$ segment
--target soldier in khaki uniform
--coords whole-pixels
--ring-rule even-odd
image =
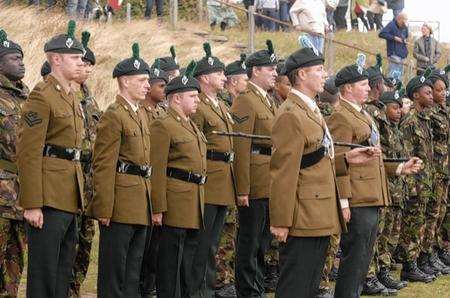
[[[342,254],[335,291],[335,297],[340,298],[359,297],[373,253],[373,247],[377,235],[379,207],[389,205],[389,196],[386,178],[386,173],[394,175],[407,174],[418,171],[421,166],[421,161],[414,157],[406,163],[384,163],[381,157],[376,159],[361,165],[351,165],[347,174],[338,175],[338,188],[342,205],[345,215],[350,218],[348,225],[348,233],[341,235],[341,242]],[[335,141],[366,145],[379,146],[379,134],[373,119],[362,109],[362,105],[367,98],[369,90],[367,71],[363,69],[363,63],[345,66],[337,73],[335,83],[340,90],[341,97],[340,104],[328,119],[329,128]],[[345,147],[336,148],[338,153],[343,153],[349,150]]]
[[[132,46],[133,56],[118,63],[114,69],[112,78],[118,78],[119,92],[114,103],[110,105],[103,115],[98,125],[98,134],[94,146],[93,169],[94,196],[92,202],[88,208],[88,215],[98,219],[100,232],[99,249],[99,264],[97,284],[98,297],[111,298],[140,297],[139,280],[142,260],[145,244],[147,229],[150,224],[150,215],[151,211],[150,196],[151,189],[150,178],[151,174],[150,157],[150,139],[147,119],[144,109],[139,107],[139,102],[144,100],[148,89],[149,67],[147,63],[139,57],[139,48],[137,43]]]
[[[166,86],[166,92],[169,102],[169,107],[166,114],[153,121],[150,128],[151,142],[158,145],[150,152],[154,171],[152,178],[152,203],[153,209],[152,220],[155,225],[162,225],[161,237],[159,246],[157,270],[157,296],[161,298],[174,298],[189,297],[196,292],[192,271],[194,256],[197,250],[200,230],[204,228],[204,185],[206,181],[206,138],[189,117],[196,112],[199,101],[198,94],[200,87],[197,80],[192,77],[196,66],[195,62],[191,62],[183,76],[174,79]]]
[[[269,227],[269,163],[272,150],[270,140],[252,140],[237,137],[234,141],[236,155],[234,165],[236,181],[239,226],[237,236],[236,263],[236,270],[235,274],[238,297],[249,297],[254,296],[259,297],[264,294],[264,256],[270,244],[271,238]],[[246,91],[235,99],[231,108],[234,122],[233,130],[237,132],[265,135],[271,135],[272,123],[275,116],[276,106],[267,93],[275,85],[277,59],[271,41],[267,41],[268,49],[258,51],[247,57],[246,64],[249,83]]]
[[[226,79],[225,87],[222,91],[218,93],[219,98],[224,101],[227,107],[231,107],[233,102],[236,97],[246,90],[248,82],[247,70],[245,65],[246,55],[241,53],[240,59],[232,62],[226,66],[224,72]]]
[[[23,219],[23,210],[18,207],[19,183],[17,175],[17,163],[16,146],[21,109],[28,95],[29,90],[22,80],[25,74],[25,68],[23,62],[23,53],[19,44],[7,39],[6,31],[0,30],[0,146],[0,243],[0,297],[17,297],[19,286],[24,264],[26,240]]]
[[[196,280],[196,286],[203,297],[215,298],[216,267],[215,258],[217,250],[220,234],[223,228],[228,206],[234,206],[236,198],[232,164],[234,157],[232,137],[215,135],[212,131],[221,131],[232,132],[233,120],[226,105],[218,99],[217,94],[223,89],[226,79],[224,73],[224,64],[216,57],[212,56],[211,49],[209,43],[204,43],[205,56],[198,63],[194,75],[199,82],[201,91],[199,104],[196,113],[192,115],[192,119],[207,138],[207,173],[208,179],[205,185],[205,196],[204,229],[200,234],[198,249],[193,266],[193,273]]]
[[[84,128],[83,118],[79,100],[72,91],[71,82],[80,75],[82,64],[82,55],[84,50],[82,44],[74,38],[75,22],[71,21],[67,33],[56,36],[46,43],[44,49],[52,71],[45,82],[41,82],[36,85],[23,107],[18,145],[17,144],[19,178],[21,189],[19,198],[20,206],[24,208],[24,217],[27,222],[28,251],[27,290],[27,297],[67,297],[68,293],[77,239],[76,213],[83,209],[83,176],[80,160]]]
[[[163,57],[159,58],[159,68],[165,72],[167,76],[169,81],[180,75],[180,69],[177,58],[174,46],[171,46],[170,49],[171,56]],[[156,64],[156,60],[155,62],[152,66],[152,69],[155,69]]]

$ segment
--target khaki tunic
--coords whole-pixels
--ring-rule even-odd
[[[339,175],[338,184],[339,191],[341,198],[348,198],[350,207],[383,206],[387,206],[391,203],[387,183],[386,174],[395,175],[395,171],[399,164],[394,162],[384,163],[381,156],[377,159],[363,164],[349,164],[348,175]],[[371,118],[358,111],[347,102],[341,99],[340,104],[336,109],[334,113],[328,118],[327,123],[334,141],[360,144],[369,139],[371,132]],[[349,151],[348,147],[336,147],[336,152],[341,153]]]
[[[270,198],[269,183],[270,177],[269,170],[270,156],[259,154],[252,154],[251,146],[254,144],[270,148],[272,145],[270,140],[253,140],[245,138],[235,138],[234,145],[236,156],[234,166],[236,181],[237,195],[249,195],[250,199]],[[233,131],[261,135],[271,135],[273,121],[275,116],[275,106],[272,101],[269,106],[268,101],[250,82],[246,91],[235,99],[231,108],[231,112],[234,120]]]
[[[46,81],[38,83],[33,90],[23,107],[17,149],[20,187],[19,203],[24,209],[39,208],[45,206],[68,212],[74,213],[83,208],[83,174],[80,162],[43,156],[43,148],[46,143],[67,148],[81,148],[85,130],[80,102],[74,93],[67,94],[53,76],[49,75]]]
[[[232,132],[232,128],[233,120],[224,102],[218,101],[219,107],[217,108],[205,95],[201,94],[200,97],[201,101],[195,114],[192,119],[207,138],[207,150],[211,150],[217,152],[229,152],[233,151],[233,137],[220,136],[212,133],[214,131],[223,131]],[[207,173],[208,179],[205,185],[205,203],[226,206],[231,206],[235,204],[236,197],[233,173],[233,167],[232,163],[228,163],[221,161],[215,161],[207,159]]]
[[[174,227],[197,229],[203,227],[204,202],[204,185],[187,182],[167,176],[166,172],[168,167],[170,167],[192,172],[197,174],[206,175],[206,138],[191,120],[186,121],[173,109],[169,108],[166,114],[153,121],[150,127],[151,141],[155,145],[151,153],[152,164],[154,169],[152,177],[152,205],[154,214],[163,213],[163,224]]]
[[[270,208],[270,221],[273,226],[290,228],[289,235],[298,237],[325,236],[341,233],[345,226],[336,189],[334,160],[327,155],[317,163],[304,169],[300,169],[300,164],[303,156],[316,151],[321,147],[326,127],[324,119],[316,115],[301,98],[292,93],[282,105],[275,119],[272,134],[274,149],[270,164],[271,183]]]

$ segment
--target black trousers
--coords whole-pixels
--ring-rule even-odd
[[[264,297],[264,276],[265,266],[264,257],[269,247],[272,237],[270,232],[269,215],[269,202],[267,198],[264,199],[253,199],[249,200],[249,207],[238,207],[238,230],[237,235],[236,258],[235,280],[236,284],[237,294],[239,298],[256,297]]]
[[[359,298],[362,291],[363,282],[364,283],[373,254],[373,247],[377,237],[378,225],[378,207],[359,207],[357,208],[351,208],[351,219],[348,225],[348,233],[341,235],[341,248],[342,252],[335,290],[335,298]]]
[[[111,222],[109,227],[101,225],[99,225],[100,234],[99,249],[98,276],[97,285],[99,298],[141,298],[139,284],[142,261],[145,245],[147,226],[139,225],[134,225]]]
[[[26,224],[28,243],[27,295],[28,298],[68,297],[69,287],[75,255],[75,251],[77,240],[77,226],[75,214],[65,212],[47,207],[42,208],[44,223],[42,229],[35,228],[28,224]]]
[[[336,24],[336,28],[339,30],[340,29],[347,29],[347,26],[346,15],[348,8],[348,6],[344,7],[337,7],[335,11],[334,12],[334,19]]]
[[[209,204],[205,204],[204,209],[204,221],[205,229],[200,231],[199,238],[199,243],[198,250],[195,256],[193,268],[194,286],[201,293],[201,297],[206,298],[215,298],[216,270],[216,262],[215,258],[222,229],[224,225],[227,211],[227,206],[222,206]]]
[[[161,235],[161,226],[153,226],[152,229],[148,229],[146,239],[146,245],[143,258],[141,274],[141,292],[144,296],[150,294],[156,285],[156,279],[157,265],[159,244]]]
[[[199,230],[172,227],[163,225],[162,228],[158,254],[157,273],[156,277],[157,293],[157,298],[179,298],[194,297],[194,293],[198,291],[194,286],[194,281],[192,271],[194,257],[198,249],[199,235]]]
[[[329,244],[330,236],[324,237],[288,237],[287,242],[280,245],[280,276],[277,287],[275,296],[278,298],[289,298],[294,297],[315,298],[317,294]]]

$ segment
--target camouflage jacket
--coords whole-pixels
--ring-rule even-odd
[[[418,112],[414,106],[402,122],[401,128],[403,136],[405,152],[408,152],[412,156],[419,157],[424,163],[424,169],[418,173],[414,175],[407,176],[406,181],[407,181],[409,196],[431,196],[430,192],[432,187],[432,175],[433,145],[432,138],[431,121],[429,115],[429,111],[424,111]]]
[[[401,131],[398,124],[394,123],[390,121],[385,117],[386,121],[379,121],[380,143],[382,147],[383,155],[386,158],[405,158],[407,155],[404,148],[402,132]],[[404,177],[400,176],[388,176],[389,189],[391,200],[393,206],[398,206],[403,207],[404,202],[405,198],[406,188],[406,182]]]
[[[334,111],[334,107],[329,103],[318,100],[317,99],[316,103],[321,113],[324,117],[325,118],[329,117],[333,112]]]
[[[26,99],[29,93],[28,87],[24,83],[19,82],[15,85],[4,76],[0,74],[0,128],[1,132],[0,137],[0,159],[7,162],[16,163],[16,144],[19,121],[23,103]],[[23,210],[17,204],[19,187],[17,174],[0,169],[0,216],[4,218],[19,220],[23,220]]]
[[[84,185],[84,196],[86,203],[91,201],[93,195],[92,172],[92,153],[96,137],[96,127],[101,117],[102,113],[96,101],[89,91],[86,85],[82,85],[81,89],[77,93],[77,95],[80,99],[81,111],[82,109],[85,129],[84,137],[82,143],[83,156],[84,156],[82,164],[85,182]]]
[[[386,116],[384,112],[385,106],[382,102],[376,101],[370,101],[365,103],[363,107],[376,122],[378,126],[383,122],[387,122],[387,120]]]
[[[217,97],[225,103],[228,108],[230,108],[232,104],[233,100],[232,96],[226,89],[222,89],[224,90],[220,92],[217,95]]]
[[[448,177],[449,172],[448,167],[449,152],[448,148],[449,142],[449,109],[440,105],[435,105],[430,111],[431,126],[433,135],[434,156],[433,163],[433,169],[436,173],[441,174]]]

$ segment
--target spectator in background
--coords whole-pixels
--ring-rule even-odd
[[[290,22],[290,19],[289,12],[292,5],[291,2],[291,0],[279,0],[279,19],[284,22]],[[278,28],[284,30],[282,31],[287,31],[289,28],[289,26],[281,25],[279,25]]]
[[[334,18],[334,14],[336,10],[338,4],[338,0],[326,0],[326,10],[327,20],[329,27],[330,31],[334,32],[336,29],[336,23]]]
[[[218,23],[219,25],[223,32],[227,27],[232,27],[236,25],[239,21],[233,9],[230,7],[213,0],[207,0],[207,5],[209,21],[212,30]],[[162,2],[164,0],[158,0]]]
[[[404,0],[387,0],[387,5],[388,9],[392,9],[393,13],[394,19],[403,11],[404,7]]]
[[[386,25],[379,33],[379,37],[386,40],[387,46],[387,54],[389,62],[389,77],[393,77],[393,72],[398,71],[400,74],[400,80],[403,76],[403,67],[404,61],[408,54],[407,44],[408,34],[409,36],[407,24],[408,19],[406,13],[400,13],[397,17]]]
[[[51,8],[51,7],[55,6],[56,2],[56,0],[47,0],[47,8]],[[28,5],[39,5],[41,1],[39,0],[28,0]]]
[[[68,16],[73,18],[82,19],[83,19],[90,13],[86,11],[88,0],[68,0],[67,3],[67,8],[66,8]]]
[[[255,0],[254,5],[257,12],[261,14],[279,20],[279,14],[280,4],[279,0]],[[257,26],[262,29],[268,31],[275,31],[278,25],[274,21],[261,17],[257,17],[258,21],[257,22]]]
[[[364,27],[368,32],[369,30],[368,22],[365,16],[365,10],[367,10],[367,2],[364,0],[352,0],[352,10],[351,19],[352,29],[358,30],[358,17],[362,22]]]
[[[380,30],[384,27],[382,23],[383,14],[387,12],[387,8],[386,3],[384,0],[370,0],[370,3],[369,8],[367,12],[367,16],[370,30]]]
[[[417,75],[421,75],[425,71],[427,67],[435,68],[435,65],[439,60],[441,56],[441,49],[438,41],[432,37],[433,33],[432,29],[430,25],[424,22],[421,29],[422,35],[419,39],[415,41],[414,46],[413,55],[417,62]]]
[[[146,0],[146,6],[144,15],[146,19],[151,19],[151,16],[153,8],[154,2],[156,2],[156,12],[158,20],[158,24],[160,24],[162,20],[163,10],[163,0]]]
[[[326,10],[324,0],[296,0],[291,8],[290,13],[293,24],[297,30],[305,32],[311,42],[314,46],[319,52],[323,53],[324,41],[324,37],[325,33],[329,30],[328,26]]]
[[[339,0],[338,4],[334,13],[334,18],[337,30],[345,30],[347,29],[347,25],[346,16],[348,10],[348,6],[349,0]]]

